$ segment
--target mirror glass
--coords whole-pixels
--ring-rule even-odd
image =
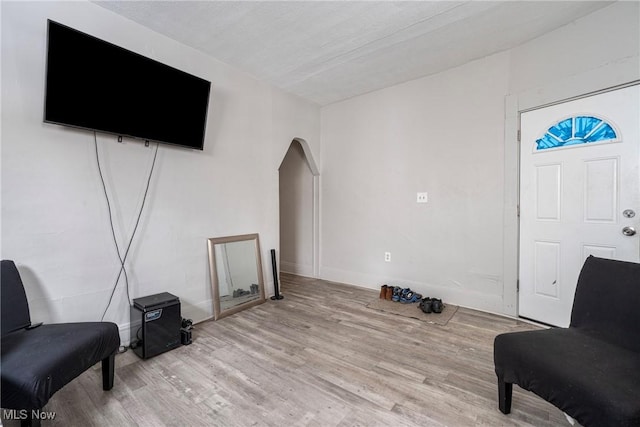
[[[209,259],[214,307],[214,319],[218,319],[261,303],[265,302],[258,234],[247,234],[249,235],[232,236],[208,239]]]

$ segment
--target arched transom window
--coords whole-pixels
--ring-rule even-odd
[[[562,120],[550,127],[542,138],[536,140],[536,150],[541,150],[580,144],[609,141],[617,139],[617,135],[613,127],[608,123],[602,119],[591,116],[576,116]]]

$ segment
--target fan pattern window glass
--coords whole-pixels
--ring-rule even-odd
[[[576,116],[561,121],[550,127],[542,138],[535,141],[537,145],[536,150],[541,150],[553,148],[581,144],[614,140],[618,137],[612,126],[603,120],[592,116]]]

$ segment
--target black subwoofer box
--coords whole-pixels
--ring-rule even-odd
[[[180,302],[177,296],[166,292],[134,299],[130,310],[131,315],[130,346],[139,357],[146,359],[177,347],[181,345],[181,315]]]

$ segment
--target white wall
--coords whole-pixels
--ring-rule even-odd
[[[118,262],[110,233],[106,206],[96,166],[93,133],[42,123],[46,49],[46,19],[52,19],[206,79],[212,83],[204,152],[161,145],[144,213],[128,261],[132,298],[165,291],[179,295],[184,316],[198,321],[213,315],[207,257],[207,238],[258,232],[260,237],[267,294],[273,293],[268,250],[279,246],[278,168],[293,137],[303,138],[319,153],[319,107],[277,90],[206,55],[87,2],[2,2],[2,259],[15,259],[23,276],[31,308],[32,320],[49,322],[99,320],[118,272]],[[120,145],[114,136],[98,135],[98,146],[113,207],[118,240],[122,246],[132,232],[154,150],[137,141],[126,140]],[[124,331],[128,320],[128,306],[122,281],[105,320],[116,321]]]
[[[476,306],[494,307],[501,297],[502,242],[500,238],[502,194],[498,191],[502,186],[504,95],[507,89],[508,54],[499,54],[435,76],[416,80],[324,108],[322,136],[322,277],[370,286],[391,283],[411,287],[418,292]],[[428,204],[416,204],[416,192],[428,192]],[[385,251],[391,252],[391,263],[384,262]]]
[[[279,249],[278,169],[293,138],[305,138],[321,168],[321,277],[376,288],[384,282],[398,283],[456,303],[506,313],[515,293],[513,236],[515,232],[516,156],[505,135],[512,135],[519,105],[566,96],[640,77],[638,58],[638,2],[620,2],[520,47],[438,74],[328,106],[322,110],[322,123],[318,108],[266,85],[215,60],[88,2],[2,2],[2,36],[1,257],[16,260],[25,282],[35,322],[99,320],[119,269],[96,165],[92,133],[42,123],[47,17],[212,81],[212,89],[204,153],[161,145],[147,203],[129,260],[132,298],[167,290],[181,297],[184,316],[199,320],[212,314],[206,238],[259,232],[267,293],[272,293],[269,248]],[[118,239],[122,246],[134,225],[154,151],[133,140],[118,144],[113,136],[98,135],[99,149],[114,208]],[[106,318],[125,327],[129,316],[122,283]],[[422,206],[415,203],[415,192],[428,190],[430,202]],[[392,263],[383,262],[384,251],[392,252]]]
[[[638,53],[640,49],[640,3],[636,1],[621,1],[595,12],[559,29],[531,41],[511,51],[509,94],[518,94],[532,89],[541,90],[558,82],[571,89],[586,75],[591,81],[595,70],[605,70],[609,76],[602,78],[604,84],[607,79],[611,79],[611,84],[629,77],[624,73],[626,66],[612,72],[609,67],[616,64],[628,64],[638,72],[640,67],[638,60]]]
[[[518,108],[537,100],[561,99],[640,78],[638,2],[620,2],[512,50],[496,54],[445,72],[381,90],[322,108],[321,277],[376,288],[385,282],[409,287],[426,295],[440,297],[452,303],[508,314],[516,314],[517,230],[516,204],[517,200],[517,144],[513,138]],[[416,192],[429,192],[429,203],[416,204]],[[383,262],[386,250],[392,253],[391,263]],[[539,95],[551,89],[555,92],[545,97]]]
[[[280,195],[280,269],[283,271],[308,276],[313,276],[313,175],[309,166],[303,149],[298,141],[293,141],[279,169]]]

